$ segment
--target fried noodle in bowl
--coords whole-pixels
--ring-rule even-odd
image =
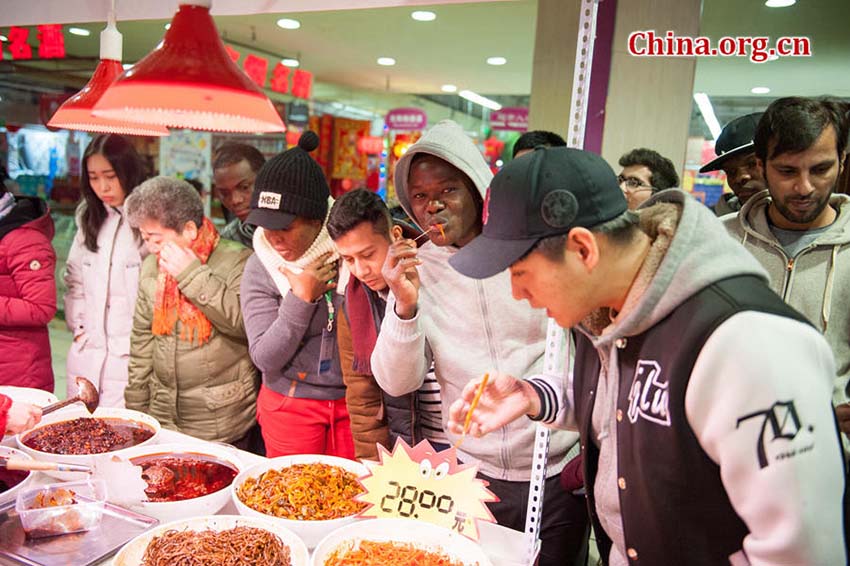
[[[143,557],[142,566],[170,566],[184,562],[190,557],[193,565],[224,566],[242,564],[256,566],[290,566],[290,550],[273,532],[255,527],[238,526],[230,529],[218,531],[170,530],[156,537],[148,544]]]
[[[237,489],[237,494],[242,502],[253,509],[262,513],[286,519],[306,521],[336,519],[351,516],[361,511],[366,505],[352,499],[363,491],[355,474],[338,466],[319,462],[311,463],[296,464],[280,469],[271,469],[254,478],[249,478]]]
[[[218,515],[185,519],[159,526],[137,537],[120,550],[113,561],[111,566],[308,566],[309,554],[306,545],[296,534],[275,524],[273,520],[239,516]]]
[[[316,547],[312,559],[312,566],[373,566],[396,564],[423,566],[493,566],[479,544],[449,529],[412,519],[391,519],[383,518],[365,520],[344,526],[325,537]]]
[[[300,535],[309,547],[315,546],[322,537],[336,528],[353,521],[365,505],[353,499],[363,490],[357,478],[367,473],[365,466],[357,462],[341,458],[321,455],[300,455],[276,458],[254,466],[240,473],[231,485],[233,501],[240,513],[249,516],[269,517]]]

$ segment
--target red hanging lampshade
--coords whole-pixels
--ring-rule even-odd
[[[81,91],[63,103],[50,119],[47,125],[51,127],[102,133],[150,136],[165,136],[169,134],[167,128],[159,125],[138,123],[121,117],[111,118],[93,116],[92,111],[95,105],[115,79],[123,73],[122,60],[122,37],[115,25],[114,13],[110,12],[107,26],[100,34],[100,61],[92,77]]]
[[[115,81],[97,103],[94,110],[94,115],[113,118],[132,116],[134,120],[178,128],[235,132],[281,132],[285,130],[284,124],[268,98],[230,58],[226,51],[210,14],[211,0],[179,0],[179,7],[163,40],[154,50]]]

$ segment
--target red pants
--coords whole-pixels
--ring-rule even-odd
[[[289,397],[271,390],[262,385],[257,400],[257,415],[266,449],[266,456],[270,458],[280,456],[300,454],[323,454],[355,459],[354,446],[345,398],[334,400],[320,400]]]

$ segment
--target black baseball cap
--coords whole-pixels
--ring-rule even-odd
[[[475,279],[484,279],[502,272],[526,254],[542,238],[563,234],[576,227],[591,228],[621,215],[628,209],[627,202],[612,169],[599,155],[586,151],[563,147],[537,147],[534,151],[510,162],[493,178],[485,199],[482,233],[448,260],[452,267],[462,274]]]
[[[763,113],[752,113],[735,119],[728,123],[722,130],[715,143],[715,150],[717,157],[699,169],[700,174],[721,169],[726,161],[738,155],[754,152],[754,144],[753,140],[758,123]]]

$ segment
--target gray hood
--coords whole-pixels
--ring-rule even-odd
[[[752,237],[776,245],[781,245],[769,229],[767,211],[772,200],[767,189],[750,198],[737,214],[737,221],[748,238]],[[816,240],[816,244],[830,246],[850,243],[850,196],[843,194],[832,194],[828,203],[840,213],[829,229]]]
[[[469,177],[479,192],[483,201],[493,175],[479,149],[456,122],[449,120],[442,120],[433,127],[414,144],[408,150],[395,166],[394,183],[399,203],[410,218],[415,222],[408,198],[407,189],[410,165],[415,153],[426,153],[441,158],[457,168]]]
[[[767,283],[768,274],[745,248],[731,238],[711,210],[677,188],[656,193],[639,211],[642,228],[654,238],[653,249],[667,247],[666,253],[655,252],[660,260],[654,274],[649,276],[644,285],[639,284],[640,275],[646,271],[646,265],[641,270],[616,321],[600,335],[584,322],[580,329],[590,337],[597,348],[609,345],[618,338],[638,335],[657,323],[698,291],[719,280],[742,275],[755,275]],[[594,321],[610,321],[608,309],[588,317]],[[651,250],[648,258],[654,256]]]

